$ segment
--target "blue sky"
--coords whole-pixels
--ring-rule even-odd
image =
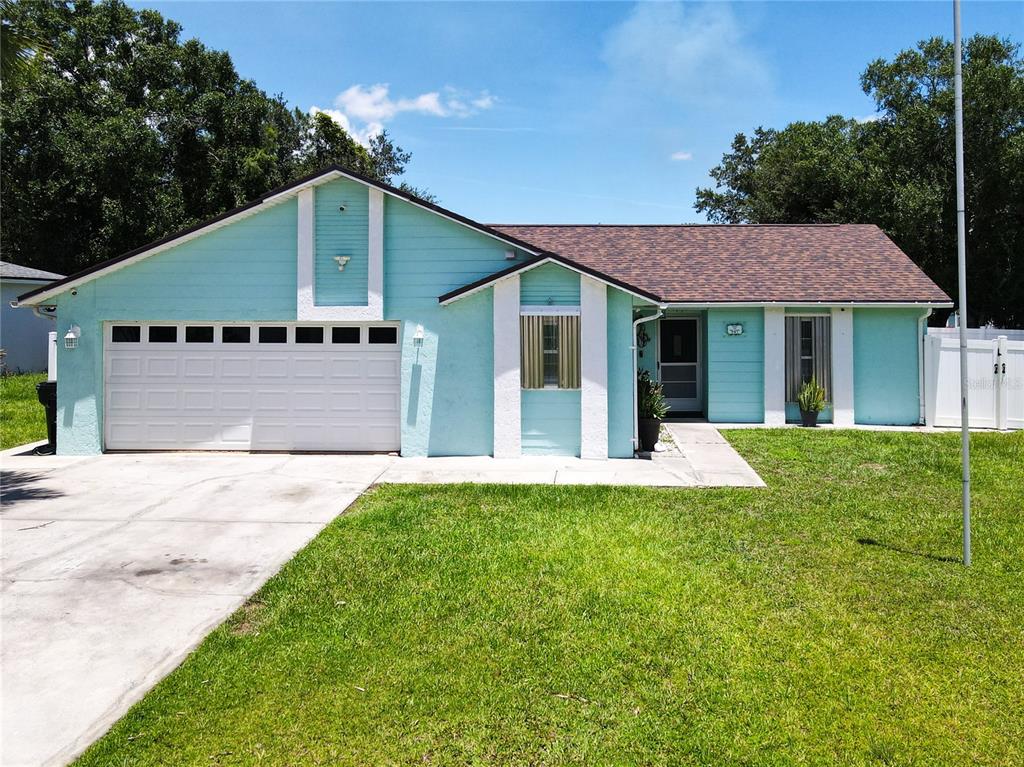
[[[859,88],[859,75],[871,59],[890,56],[928,36],[952,34],[952,2],[802,2],[677,4],[575,3],[470,3],[138,2],[182,23],[185,37],[197,37],[210,47],[229,51],[240,74],[302,109],[326,109],[362,138],[382,125],[414,156],[404,180],[434,192],[442,205],[483,222],[671,223],[704,220],[693,209],[695,187],[709,185],[708,170],[719,162],[736,132],[836,114],[866,119],[874,106]],[[1024,43],[1024,2],[964,2],[964,33],[998,33]]]

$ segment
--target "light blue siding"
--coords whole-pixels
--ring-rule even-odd
[[[632,341],[632,297],[622,291],[608,287],[607,293],[608,421],[608,443],[609,457],[618,458],[633,457],[632,433],[633,423],[633,384]]]
[[[296,201],[292,199],[80,286],[74,296],[69,291],[57,297],[59,333],[74,324],[83,328],[78,348],[70,351],[58,343],[58,450],[60,454],[95,454],[102,449],[103,387],[102,322],[114,320],[283,321],[296,319],[296,264],[297,256]]]
[[[707,419],[713,422],[762,422],[764,418],[764,314],[762,309],[709,309],[707,315]],[[726,335],[726,324],[742,323],[745,329],[741,336]]]
[[[369,202],[368,188],[362,184],[342,178],[315,188],[314,218],[315,224],[314,297],[316,305],[333,306],[365,306],[368,302],[368,264]],[[347,257],[351,258],[341,271],[335,257]],[[343,205],[346,211],[338,210]]]
[[[549,263],[529,270],[521,276],[520,289],[521,305],[531,305],[579,306],[580,302],[580,274],[555,264]]]
[[[504,258],[508,245],[403,201],[385,198],[385,319],[403,321],[402,358],[402,455],[487,455],[493,453],[493,295],[489,289],[440,307],[438,296],[507,267],[511,263]],[[420,324],[425,329],[422,344],[416,344],[412,337]]]
[[[914,309],[865,309],[854,309],[853,330],[854,362],[854,415],[856,423],[901,425],[918,424],[920,417],[918,358],[920,341],[918,323],[923,311]]]
[[[563,455],[576,456],[580,455],[581,435],[581,392],[577,390],[522,390],[521,407],[522,451],[524,455]]]

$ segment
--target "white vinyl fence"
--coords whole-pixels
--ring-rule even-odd
[[[1024,429],[1024,340],[1009,340],[1005,334],[993,339],[968,339],[968,400],[970,428]],[[926,423],[930,426],[960,426],[960,365],[958,336],[947,332],[935,333],[931,328],[925,339],[925,403]]]

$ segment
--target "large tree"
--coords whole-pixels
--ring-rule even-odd
[[[710,170],[717,188],[698,189],[696,208],[714,222],[795,223],[878,223],[949,295],[956,295],[956,229],[953,98],[953,44],[934,37],[888,60],[874,60],[863,73],[861,87],[877,104],[878,119],[865,123],[833,116],[819,122],[797,122],[779,130],[758,128],[750,138],[739,133],[721,164]],[[992,36],[976,35],[965,44],[964,89],[969,308],[971,322],[1024,326],[1024,64],[1017,44]]]
[[[0,104],[0,188],[2,211],[0,234],[5,259],[68,274],[240,204],[298,175],[331,163],[339,163],[387,183],[402,174],[409,157],[384,134],[363,148],[325,114],[313,116],[289,107],[282,96],[269,96],[250,80],[241,79],[227,53],[209,49],[197,40],[180,40],[181,26],[151,10],[134,10],[118,0],[66,2],[50,1],[5,5],[5,22],[28,40],[36,41],[33,67],[19,67],[17,80],[4,84]]]

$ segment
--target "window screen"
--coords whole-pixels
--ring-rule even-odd
[[[580,337],[578,316],[557,316],[523,315],[521,319],[521,386],[526,389],[558,388],[565,389],[580,389]]]

